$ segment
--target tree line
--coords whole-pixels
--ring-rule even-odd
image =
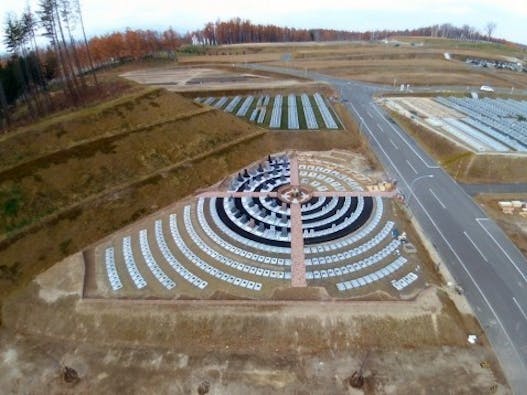
[[[438,37],[463,40],[493,40],[492,36],[497,24],[491,22],[487,23],[482,32],[476,28],[468,25],[457,27],[449,23],[413,29],[397,30],[354,31],[326,29],[298,29],[273,25],[254,24],[250,21],[239,18],[233,18],[227,21],[207,22],[203,28],[190,33],[193,42],[203,45],[217,45],[251,43],[272,42],[329,41],[354,40],[372,40],[396,36],[419,36]]]
[[[56,109],[55,102],[52,98],[49,82],[57,81],[63,92],[65,100],[76,106],[81,105],[89,88],[88,77],[92,79],[91,87],[98,88],[98,82],[91,58],[88,41],[85,32],[79,0],[40,0],[36,11],[31,10],[28,5],[21,15],[7,13],[4,28],[4,42],[10,55],[7,61],[0,63],[0,102],[3,120],[9,125],[11,119],[12,107],[20,101],[24,104],[29,116],[32,120],[45,115]],[[43,51],[37,44],[38,35],[47,38],[48,46]],[[81,63],[80,51],[82,47],[87,59]],[[91,76],[86,75],[83,70],[90,70]]]
[[[492,37],[496,24],[488,23],[483,33],[468,25],[457,27],[450,24],[436,25],[408,30],[380,30],[363,32],[327,29],[299,29],[274,25],[255,24],[240,18],[206,23],[202,29],[181,34],[170,27],[164,31],[131,29],[100,35],[87,39],[79,0],[40,0],[35,11],[27,7],[21,15],[7,14],[4,26],[4,42],[10,54],[8,59],[0,62],[0,124],[9,124],[11,115],[16,104],[23,104],[32,120],[56,110],[56,93],[58,88],[68,105],[78,106],[84,104],[87,96],[100,89],[97,72],[103,67],[124,62],[160,56],[175,59],[177,51],[202,53],[199,47],[242,43],[365,40],[383,39],[392,36],[419,36],[440,37],[464,40],[497,40]],[[47,46],[41,49],[37,44],[38,35],[47,38]]]

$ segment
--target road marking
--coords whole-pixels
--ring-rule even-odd
[[[400,133],[387,119],[378,109],[377,106],[373,106],[374,109],[381,117],[397,134],[406,144],[423,163],[429,168],[439,168],[439,166],[433,165],[429,165],[425,160],[411,145]]]
[[[373,118],[373,116],[369,111],[368,109],[367,111],[366,111],[370,118]]]
[[[514,302],[517,306],[525,319],[527,322],[527,315],[523,309],[515,298],[516,297],[512,297],[512,298]]]
[[[399,176],[403,180],[411,194],[413,195],[418,205],[419,205],[430,222],[455,257],[478,291],[486,305],[488,306],[490,311],[497,321],[508,340],[508,342],[511,346],[512,352],[515,353],[519,361],[522,361],[522,359],[503,323],[478,284],[461,259],[461,258],[450,242],[441,231],[429,213],[412,190],[407,182],[391,158],[386,152],[375,135],[372,132],[366,123],[364,125],[372,137],[376,142],[378,147],[383,153],[387,160],[391,163],[392,167]],[[364,120],[352,103],[349,104],[360,119]]]
[[[396,149],[398,149],[398,147],[391,138],[390,140],[389,138],[389,140],[391,143],[395,148]]]
[[[464,231],[464,234],[472,244],[474,247],[479,253],[488,264],[488,261],[486,257],[475,243],[470,237],[467,233],[468,232]]]
[[[456,258],[458,262],[467,274],[480,294],[482,298],[489,308],[493,316],[495,317],[512,348],[512,350],[517,356],[519,361],[523,361],[514,345],[510,336],[496,312],[472,275],[466,267],[460,257],[447,238],[443,234],[426,209],[415,194],[409,187],[408,183],[390,157],[383,148],[382,146],[367,124],[365,124],[366,129],[367,129],[372,137],[376,142],[378,146],[392,166],[406,185],[411,194],[414,196],[415,200],[438,233]],[[362,116],[358,112],[353,104],[351,102],[350,105],[359,118],[363,120]]]
[[[478,223],[494,242],[508,259],[513,265],[515,268],[520,274],[524,280],[526,282],[527,282],[527,278],[525,275],[519,268],[509,255],[486,228],[482,225],[480,221],[486,220],[489,221],[491,220],[487,218],[476,218],[476,222]]]
[[[376,123],[377,126],[380,131],[384,133],[384,131],[382,127],[381,127],[379,123]]]
[[[417,170],[416,170],[412,164],[407,160],[406,161],[406,162],[409,166],[414,172],[416,174],[418,174]]]
[[[442,207],[444,209],[446,209],[446,207],[436,194],[435,194],[431,188],[429,188],[430,193],[433,195],[433,196],[439,203]]]

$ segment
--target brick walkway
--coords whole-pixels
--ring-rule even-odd
[[[291,204],[291,259],[292,263],[291,270],[291,287],[307,287],[306,276],[306,272],[304,252],[304,243],[302,227],[302,217],[300,204],[296,203]]]
[[[312,196],[317,197],[355,197],[359,196],[368,197],[379,197],[392,198],[396,196],[396,191],[383,192],[381,191],[327,191],[325,192],[317,191],[312,192]]]

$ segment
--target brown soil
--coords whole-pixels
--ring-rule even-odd
[[[52,126],[49,140],[41,140],[47,155],[71,149],[72,144],[82,148],[62,161],[60,156],[49,165],[39,157],[41,151],[28,149],[20,159],[12,158],[2,169],[20,167],[20,179],[27,191],[52,191],[59,200],[50,199],[54,211],[39,222],[37,217],[17,228],[18,236],[8,236],[0,245],[0,295],[3,323],[0,333],[0,387],[7,393],[196,393],[199,385],[207,381],[214,394],[281,393],[309,394],[314,393],[449,393],[454,388],[460,393],[510,393],[496,360],[485,342],[468,347],[466,333],[482,333],[473,320],[460,314],[447,296],[431,287],[410,302],[319,302],[185,301],[169,302],[89,301],[81,299],[83,274],[82,255],[76,254],[57,264],[60,260],[132,222],[219,180],[272,152],[294,149],[307,151],[341,149],[369,152],[350,117],[336,106],[347,130],[336,132],[278,132],[268,133],[217,111],[200,112],[190,101],[179,102],[176,95],[163,94],[123,114],[126,121],[144,104],[152,108],[143,115],[147,125],[128,128],[99,127],[100,119],[88,122],[86,133],[73,142],[64,138],[76,131],[68,129],[59,137]],[[346,380],[368,354],[363,392],[351,390]],[[187,110],[170,111],[156,123],[156,110],[166,98],[191,107],[191,116],[178,117]],[[65,383],[62,374],[64,365],[73,368],[79,374],[79,383]],[[109,138],[111,149],[91,149],[98,140],[97,129],[102,139]],[[30,147],[35,134],[19,132],[20,145]],[[32,208],[32,195],[13,193],[8,199],[21,199]],[[32,178],[25,162],[35,164],[32,170],[46,176],[45,182]],[[275,49],[263,46],[260,50],[276,60]],[[100,171],[97,158],[108,164],[107,171]],[[0,208],[11,210],[14,206],[3,201]],[[94,129],[94,141],[89,141],[91,124]],[[80,189],[74,195],[70,189],[76,186]],[[429,274],[432,284],[440,281]],[[372,157],[372,168],[378,164]],[[188,138],[190,151],[185,151]]]
[[[105,106],[100,110],[81,111],[78,119],[72,115],[56,120],[50,120],[18,132],[0,142],[12,146],[15,139],[24,149],[20,150],[21,159],[15,156],[5,168],[12,174],[1,182],[0,207],[7,210],[13,200],[18,209],[13,213],[1,217],[3,239],[0,243],[0,259],[1,275],[0,300],[19,285],[26,283],[38,273],[71,253],[82,249],[116,230],[173,202],[193,193],[197,189],[212,185],[233,172],[273,152],[289,149],[307,150],[362,149],[356,130],[352,124],[350,130],[339,132],[267,132],[220,111],[209,111],[175,94],[155,91]],[[44,155],[40,155],[33,142],[40,139]],[[119,118],[131,126],[119,130]],[[141,120],[148,126],[135,128],[131,125]],[[156,111],[160,121],[155,123]],[[144,106],[152,112],[148,116]],[[88,138],[92,129],[94,136]]]
[[[482,207],[485,211],[502,229],[527,258],[527,219],[522,217],[517,214],[513,215],[504,214],[498,205],[498,202],[504,200],[508,201],[513,200],[518,200],[527,201],[527,194],[481,194],[475,197],[475,199]]]
[[[294,59],[286,66],[302,69],[306,69],[340,77],[390,85],[403,83],[414,85],[490,85],[508,87],[515,86],[521,88],[527,87],[527,75],[523,73],[472,67],[459,60],[448,61],[444,59],[443,52],[449,52],[455,58],[464,59],[468,56],[487,58],[499,57],[498,53],[508,54],[508,50],[504,49],[500,52],[491,51],[486,47],[475,47],[469,50],[459,50],[451,47],[450,42],[445,42],[443,46],[403,47],[396,47],[378,44],[365,47],[361,46],[342,47],[341,50],[326,50],[321,48],[308,51],[298,51],[294,53]],[[522,58],[521,52],[517,51],[516,56]],[[283,65],[283,62],[273,62],[272,64]]]
[[[0,335],[0,384],[6,392],[56,393],[119,392],[193,393],[202,381],[208,381],[215,393],[228,394],[284,392],[291,393],[346,393],[350,390],[345,381],[367,355],[363,393],[444,393],[454,388],[461,393],[497,392],[503,394],[510,393],[495,359],[483,337],[477,345],[469,346],[466,340],[467,333],[482,333],[474,321],[464,319],[444,292],[429,289],[413,302],[277,302],[259,303],[239,301],[201,302],[107,302],[79,300],[83,268],[76,255],[40,275],[27,287],[11,297],[4,305],[5,326]],[[74,385],[63,382],[61,374],[63,365],[73,369],[79,374],[80,381]]]
[[[527,175],[524,170],[527,165],[527,158],[522,156],[507,155],[475,154],[461,147],[450,140],[426,129],[401,115],[391,111],[390,114],[393,119],[419,143],[450,175],[460,182],[471,183],[492,183],[499,182],[506,183],[527,182]]]

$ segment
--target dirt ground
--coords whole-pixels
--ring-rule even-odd
[[[499,182],[506,183],[527,182],[527,175],[524,170],[527,165],[527,157],[523,155],[477,154],[455,143],[450,139],[434,132],[391,110],[390,114],[392,118],[434,158],[452,177],[461,182],[468,183],[494,183]]]
[[[474,198],[482,207],[489,216],[495,221],[522,252],[527,258],[527,219],[517,215],[510,215],[504,214],[498,205],[498,202],[504,200],[508,201],[515,200],[527,201],[527,194],[480,194]]]
[[[223,69],[200,67],[164,67],[162,68],[151,68],[140,70],[131,71],[121,74],[121,76],[141,84],[146,85],[165,88],[170,91],[179,92],[191,92],[232,90],[241,89],[245,90],[250,89],[255,89],[259,90],[288,87],[295,87],[306,83],[297,79],[272,77],[272,76],[261,74],[240,73],[235,69],[231,70]]]
[[[311,50],[300,49],[294,52],[293,60],[286,63],[290,67],[311,70],[335,76],[390,85],[396,84],[427,85],[453,85],[470,86],[487,85],[523,88],[527,87],[527,74],[516,72],[478,68],[465,64],[463,60],[467,57],[494,58],[505,60],[511,56],[523,59],[523,55],[520,50],[512,53],[510,48],[502,47],[475,45],[473,47],[457,48],[455,44],[448,40],[429,40],[418,46],[395,46],[391,43],[385,44],[381,43],[366,45],[356,45],[342,46],[337,50],[333,49],[315,48]],[[453,60],[447,60],[443,57],[445,52],[450,53]],[[283,61],[271,63],[283,65]]]
[[[448,393],[455,389],[456,393],[511,393],[480,329],[470,318],[459,313],[445,291],[431,287],[412,302],[273,302],[255,304],[251,302],[118,302],[93,302],[80,299],[83,267],[76,254],[38,276],[29,286],[13,295],[3,306],[4,326],[0,333],[0,385],[6,393],[127,393],[196,393],[199,385],[207,380],[212,394],[281,393],[314,394],[375,394]],[[346,380],[367,356],[364,371],[365,383],[362,390],[351,390]],[[74,369],[80,380],[76,383],[64,383],[62,372],[64,366]],[[469,345],[466,340],[468,332],[480,336],[477,344]]]
[[[520,48],[496,44],[461,42],[452,40],[415,37],[413,38],[396,38],[390,41],[366,42],[312,43],[273,45],[256,44],[252,45],[222,46],[208,50],[206,54],[201,56],[182,56],[179,60],[180,65],[227,65],[235,63],[265,63],[319,72],[335,76],[391,85],[395,84],[428,85],[451,85],[472,86],[489,85],[508,88],[527,88],[527,73],[473,67],[463,62],[468,57],[494,59],[505,61],[517,60],[522,61],[525,55]],[[448,61],[444,56],[445,51],[451,55],[452,60]]]
[[[346,129],[338,132],[277,132],[269,133],[220,111],[207,109],[173,93],[154,91],[121,99],[116,102],[67,114],[15,132],[0,140],[0,150],[5,156],[5,166],[0,168],[0,207],[7,215],[0,216],[3,226],[0,244],[0,300],[15,289],[31,280],[35,275],[71,253],[81,250],[105,236],[202,188],[212,185],[233,172],[273,152],[289,149],[308,150],[328,150],[335,148],[362,151],[375,167],[377,162],[358,133],[356,126],[339,105],[335,107]]]
[[[298,133],[266,132],[218,111],[205,110],[175,94],[164,93],[154,98],[147,93],[67,114],[18,131],[0,140],[0,206],[3,221],[0,245],[0,301],[2,305],[2,326],[0,330],[0,388],[7,393],[197,393],[197,386],[207,380],[214,394],[277,393],[364,393],[368,394],[449,393],[454,387],[458,393],[510,393],[495,358],[481,330],[470,314],[460,313],[447,296],[451,291],[433,283],[416,301],[394,302],[310,302],[254,304],[250,302],[161,303],[147,300],[139,304],[82,301],[82,268],[77,255],[56,263],[130,223],[214,183],[271,152],[287,150],[356,150],[368,156],[374,169],[378,164],[345,111],[335,106],[346,127],[341,132]],[[345,381],[369,351],[363,392],[351,390]],[[265,55],[270,62],[289,49],[283,46],[278,50],[264,47],[255,54],[255,59]],[[77,384],[64,383],[61,372],[64,365],[75,369],[81,379]],[[207,62],[232,63],[231,55],[209,55]],[[205,57],[180,58],[181,63],[201,65]],[[465,340],[468,333],[478,334],[480,343],[469,346]],[[251,61],[241,48],[237,56]],[[14,181],[22,181],[18,190]]]

